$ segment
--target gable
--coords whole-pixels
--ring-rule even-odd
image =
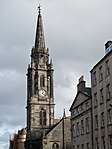
[[[54,136],[55,133],[55,141],[58,140],[58,139],[60,135],[60,131],[62,128],[61,129],[62,125],[62,118],[58,123],[54,125],[54,126],[46,135],[46,137],[51,137],[49,138],[54,139],[53,135]]]
[[[70,139],[71,137],[70,126],[71,128],[70,117],[66,117],[65,119],[64,117],[64,122],[63,124],[63,119],[59,120],[61,121],[55,125],[46,135],[43,141],[45,142],[45,146],[47,146],[44,148],[51,148],[54,143],[57,143],[61,149],[63,145],[63,138],[62,140],[63,136],[63,129],[64,131],[64,137],[65,137],[67,141],[66,142],[67,147],[68,145],[68,149],[69,149],[69,148],[71,144],[71,139]]]
[[[90,97],[87,93],[82,92],[78,92],[74,100],[70,109],[70,111],[79,105],[83,102]]]

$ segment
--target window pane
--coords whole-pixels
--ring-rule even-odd
[[[101,115],[101,126],[104,126],[105,121],[104,116],[104,112],[102,112]]]
[[[103,76],[102,67],[101,65],[99,68],[99,81],[102,81],[103,80]]]
[[[105,141],[105,137],[103,135],[102,137],[102,149],[106,149]]]
[[[95,93],[94,96],[94,107],[98,106],[98,104],[97,93]]]
[[[79,136],[80,135],[79,126],[79,122],[77,122],[77,127],[76,125],[77,130],[76,135]]]
[[[86,118],[86,131],[88,134],[89,130],[89,118],[90,117]]]
[[[84,149],[84,144],[82,144],[82,149]]]
[[[107,60],[105,64],[105,67],[106,71],[105,69],[106,73],[106,77],[107,76],[110,74],[109,65],[109,60]]]
[[[45,110],[41,110],[39,116],[40,114],[40,125],[46,125],[46,111]]]
[[[84,122],[85,121],[81,120],[81,134],[84,134]]]
[[[98,129],[98,115],[96,115],[95,118],[95,129]]]
[[[111,124],[112,122],[112,109],[109,109],[108,112],[108,124]]]
[[[89,143],[87,143],[86,147],[87,145],[87,149],[89,149]]]
[[[107,99],[110,99],[111,98],[110,85],[111,84],[108,84],[106,89]]]
[[[93,86],[97,85],[97,81],[96,74],[96,70],[93,74],[92,80]]]
[[[95,142],[96,149],[99,149],[99,138],[97,138],[96,137]]]
[[[100,92],[100,103],[104,103],[104,98],[103,93],[103,89],[101,89]]]

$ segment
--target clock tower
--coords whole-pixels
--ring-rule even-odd
[[[54,122],[54,104],[53,85],[53,65],[52,60],[49,60],[49,49],[45,47],[45,42],[43,26],[41,11],[40,7],[39,5],[38,10],[37,26],[36,31],[35,44],[31,51],[31,62],[28,66],[27,73],[27,108],[26,106],[27,112],[27,148],[30,149],[35,149],[34,145],[37,141],[38,140],[42,138],[49,129],[53,126]]]

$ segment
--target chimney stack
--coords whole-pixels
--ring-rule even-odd
[[[77,86],[77,91],[85,92],[86,88],[85,90],[85,84],[86,82],[84,80],[84,76],[82,75],[79,79],[79,84]]]
[[[107,41],[105,44],[105,54],[106,54],[112,50],[112,41],[110,40],[111,41]]]

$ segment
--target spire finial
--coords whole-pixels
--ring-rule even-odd
[[[42,11],[41,6],[39,3],[38,9],[38,13],[41,14],[41,9]]]
[[[39,15],[38,13],[37,26],[36,32],[35,43],[35,48],[38,49],[44,49],[45,47],[45,43],[44,34],[43,25],[41,11],[41,7],[39,4],[38,9],[38,11]]]

